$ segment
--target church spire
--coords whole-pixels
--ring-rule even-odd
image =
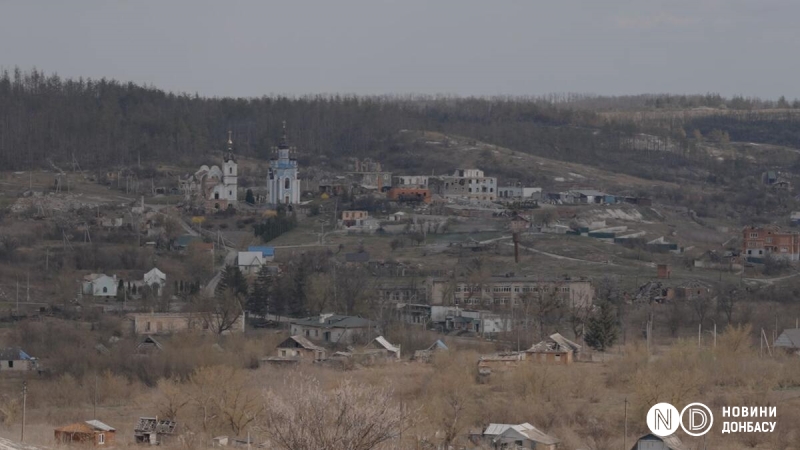
[[[282,123],[282,135],[279,146],[279,149],[287,149],[289,148],[287,135],[286,125],[286,123],[285,119]]]
[[[235,158],[233,154],[233,150],[232,131],[228,129],[227,151],[225,155],[224,160],[226,162],[233,160],[235,163]]]

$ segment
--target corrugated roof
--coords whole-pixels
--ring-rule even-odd
[[[775,347],[789,348],[794,349],[800,348],[800,328],[796,328],[794,329],[788,329],[784,330],[774,343]]]
[[[397,353],[401,350],[399,348],[395,346],[390,343],[382,336],[378,336],[372,341],[378,344],[380,346],[393,353]]]
[[[97,430],[102,431],[116,431],[114,428],[98,420],[88,420],[90,421],[86,421],[86,424],[92,427]]]
[[[501,434],[514,425],[508,424],[502,424],[490,423],[484,432],[484,436],[497,436]]]
[[[0,438],[0,450],[39,450],[39,447],[35,447],[25,444],[19,444],[3,438]]]
[[[249,246],[247,250],[249,251],[247,252],[257,252],[255,251],[261,252],[263,257],[275,256],[274,255],[275,250],[274,247],[262,246]]]
[[[284,341],[277,347],[283,346],[283,344],[289,341],[294,341],[303,348],[311,350],[324,350],[324,349],[314,344],[303,336],[299,335],[295,335],[288,338]]]
[[[552,445],[561,442],[556,438],[549,435],[538,429],[529,423],[525,423],[513,426],[512,429],[527,437],[534,442],[546,445]]]

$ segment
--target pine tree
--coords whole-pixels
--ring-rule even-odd
[[[613,345],[618,336],[617,321],[613,306],[609,301],[603,301],[598,304],[599,309],[589,320],[586,333],[584,339],[588,346],[596,350],[605,351]]]
[[[227,290],[231,290],[236,295],[246,296],[248,293],[248,283],[238,266],[234,265],[230,265],[225,268],[216,289],[216,293],[220,294]]]
[[[247,189],[245,198],[245,202],[249,204],[254,205],[255,203],[255,198],[252,189]]]
[[[264,316],[270,313],[270,303],[273,287],[273,282],[272,277],[267,267],[263,266],[260,270],[247,303],[248,309],[251,313]]]

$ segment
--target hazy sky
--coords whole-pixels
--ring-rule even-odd
[[[556,92],[627,94],[648,92],[741,94],[775,98],[782,94],[790,98],[799,97],[800,4],[798,0],[398,0],[363,0],[207,1],[203,0],[67,1],[0,0],[0,67],[37,68],[64,76],[105,77],[150,84],[169,90],[215,96],[258,96],[268,94],[346,93],[370,94],[411,93],[477,95],[511,94],[534,95]]]

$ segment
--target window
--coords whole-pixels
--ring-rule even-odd
[[[768,237],[765,239],[766,243],[772,243],[773,241],[774,240],[770,237]]]
[[[151,331],[151,322],[147,321],[145,325],[145,331]]]
[[[758,233],[750,233],[750,238],[758,238]]]
[[[14,362],[13,360],[9,360],[8,363],[8,368],[13,368],[14,366]]]
[[[105,437],[104,433],[100,433],[99,435],[98,433],[98,443],[99,445],[103,445],[105,442]]]
[[[561,356],[560,354],[556,354],[555,356],[555,360],[556,362],[560,362],[561,360]]]
[[[229,174],[232,174],[233,173],[233,169],[231,166],[229,169]]]
[[[102,290],[103,293],[107,293],[108,292],[108,288],[107,287],[103,287]]]
[[[780,253],[787,253],[788,251],[788,247],[781,247],[780,251],[782,252]]]
[[[229,191],[229,196],[232,196],[232,191]]]
[[[290,180],[287,176],[287,178],[285,178],[285,182],[284,183],[285,189],[290,189]]]

